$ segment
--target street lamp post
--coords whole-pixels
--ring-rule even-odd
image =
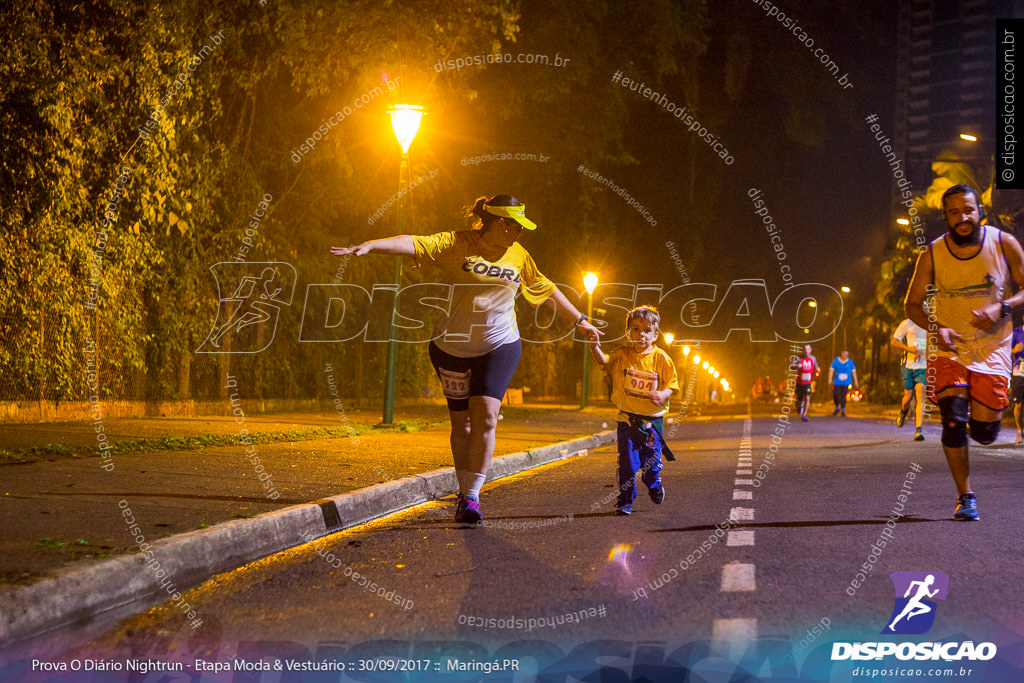
[[[844,308],[843,323],[843,332],[844,336],[843,349],[847,348],[847,318],[845,314],[845,310],[846,302],[844,296],[842,299]],[[850,293],[851,289],[847,286],[841,286],[841,296]]]
[[[397,104],[388,108],[393,130],[402,150],[399,178],[400,196],[396,211],[397,234],[405,234],[404,226],[405,218],[404,204],[407,191],[409,172],[408,150],[419,129],[424,110],[421,106],[405,104]],[[395,293],[392,310],[386,371],[385,392],[382,423],[387,426],[393,424],[397,355],[397,343],[395,326],[399,302],[398,293],[400,289],[402,269],[402,255],[396,255],[394,267],[394,281]]]
[[[589,384],[589,367],[590,353],[589,344],[585,342],[583,351],[584,355],[583,362],[583,375],[581,385],[581,409],[587,408],[588,404]],[[587,317],[589,320],[593,313],[593,307],[592,294],[598,283],[598,275],[593,272],[588,272],[584,277],[584,285],[588,294]]]

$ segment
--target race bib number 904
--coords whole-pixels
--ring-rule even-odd
[[[443,392],[446,397],[452,399],[464,399],[469,397],[469,382],[470,370],[460,373],[439,368],[438,370]]]
[[[626,368],[624,390],[626,395],[643,398],[649,398],[650,392],[658,388],[658,373],[630,368]]]

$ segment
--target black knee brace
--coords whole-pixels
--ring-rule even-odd
[[[1000,421],[984,422],[971,419],[970,422],[970,436],[978,443],[984,445],[989,445],[995,441],[1000,431]]]
[[[967,445],[967,428],[969,409],[968,398],[961,396],[951,396],[938,399],[943,428],[941,439],[943,445],[952,448],[959,448]]]

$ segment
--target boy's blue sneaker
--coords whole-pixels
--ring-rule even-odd
[[[660,484],[657,486],[649,489],[649,494],[651,499],[654,504],[660,504],[664,501],[665,495],[665,489],[663,484]]]
[[[481,512],[478,499],[474,496],[467,495],[465,498],[465,506],[462,523],[474,525],[478,523],[482,520],[482,512]]]
[[[616,504],[616,515],[627,516],[632,514],[632,506],[631,502],[626,504]]]
[[[958,503],[953,516],[955,520],[962,521],[976,521],[980,519],[977,510],[977,503],[975,494],[971,492],[959,496]]]

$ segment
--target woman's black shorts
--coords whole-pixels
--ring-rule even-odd
[[[429,356],[441,383],[450,411],[465,411],[469,409],[469,396],[487,396],[502,400],[520,360],[522,350],[521,339],[505,344],[481,356],[469,358],[456,357],[446,353],[431,342],[429,346]]]

